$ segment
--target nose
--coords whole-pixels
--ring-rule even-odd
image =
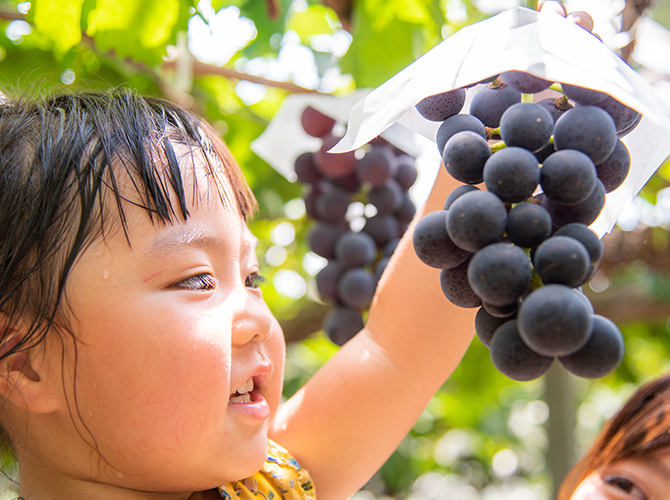
[[[244,293],[240,298],[238,307],[236,311],[233,323],[232,342],[233,346],[239,346],[244,345],[250,342],[262,342],[268,338],[273,332],[274,317],[261,296],[253,293]]]

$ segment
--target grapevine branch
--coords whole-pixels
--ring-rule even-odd
[[[192,63],[193,65],[193,73],[200,76],[210,74],[222,76],[229,79],[241,81],[247,81],[263,85],[270,87],[279,88],[291,93],[319,93],[318,91],[300,86],[294,83],[287,81],[278,81],[238,71],[233,69],[205,63],[194,59]],[[5,21],[15,21],[19,20],[26,21],[25,15],[0,5],[0,20]],[[176,61],[167,61],[162,64],[162,69],[169,70],[173,70],[176,66]],[[83,33],[81,38],[93,43],[92,39]],[[146,70],[152,71],[149,67],[145,67]]]

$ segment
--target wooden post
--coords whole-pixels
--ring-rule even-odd
[[[545,400],[549,408],[549,417],[547,425],[549,447],[547,454],[547,459],[554,485],[554,493],[553,498],[555,498],[562,480],[573,465],[575,460],[575,447],[574,432],[576,421],[576,405],[573,386],[568,373],[558,362],[554,363],[544,378],[545,384]]]

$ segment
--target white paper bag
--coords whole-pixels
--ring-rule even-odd
[[[605,92],[641,113],[643,117],[636,129],[622,139],[631,153],[631,170],[627,179],[616,191],[609,193],[602,213],[591,227],[601,236],[612,229],[621,210],[635,196],[670,153],[670,110],[643,78],[591,34],[561,16],[519,7],[460,30],[356,103],[350,113],[346,134],[330,152],[344,152],[359,148],[397,122],[433,141],[440,123],[426,121],[414,107],[424,97],[469,85],[508,70],[520,70],[548,80],[582,86]]]

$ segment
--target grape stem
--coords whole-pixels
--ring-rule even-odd
[[[485,130],[487,135],[487,139],[491,140],[490,139],[497,135],[499,136],[500,134],[500,128],[498,127],[485,127]]]
[[[533,269],[530,286],[529,287],[531,291],[533,291],[543,286],[544,285],[539,275],[535,269]]]
[[[531,93],[522,93],[521,96],[521,102],[526,103],[533,103],[533,94]]]
[[[502,141],[496,143],[491,145],[490,148],[492,152],[492,153],[498,151],[507,147],[505,143]]]
[[[554,83],[548,88],[550,89],[559,92],[564,93],[562,87],[563,86],[559,83]]]

